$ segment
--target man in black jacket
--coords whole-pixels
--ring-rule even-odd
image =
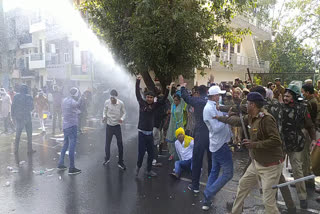
[[[136,172],[136,176],[138,175],[142,164],[145,153],[146,150],[148,154],[147,169],[147,176],[151,176],[153,177],[158,175],[152,171],[153,151],[153,137],[154,117],[156,109],[164,105],[168,95],[168,91],[165,95],[163,101],[154,102],[154,97],[155,97],[154,93],[149,91],[145,94],[146,100],[143,100],[140,93],[140,85],[141,77],[138,75],[136,83],[136,96],[139,103],[139,117],[138,132],[139,130],[138,137],[138,158]]]
[[[19,143],[22,131],[24,127],[25,127],[27,135],[28,147],[28,154],[32,154],[36,151],[32,149],[32,127],[31,112],[34,108],[33,99],[28,93],[28,86],[26,85],[22,85],[20,89],[20,93],[16,94],[14,97],[13,102],[11,107],[12,117],[13,119],[16,123],[16,131],[15,146],[14,153],[17,154],[19,150]]]

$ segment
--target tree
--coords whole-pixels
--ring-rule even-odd
[[[255,0],[237,0],[233,1],[221,0],[210,1],[206,0],[128,0],[124,1],[114,0],[88,0],[82,4],[80,9],[84,12],[88,14],[90,23],[93,29],[108,46],[111,50],[116,60],[127,68],[131,73],[136,74],[141,73],[146,84],[149,89],[154,90],[155,86],[148,72],[153,71],[160,82],[163,88],[182,73],[187,78],[192,77],[194,68],[204,65],[209,65],[209,57],[213,51],[218,51],[217,43],[214,39],[214,35],[222,37],[228,42],[235,43],[239,43],[242,36],[249,32],[248,29],[233,29],[228,26],[232,17],[249,5]]]

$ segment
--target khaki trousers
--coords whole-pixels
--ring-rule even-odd
[[[300,178],[304,177],[302,165],[303,157],[303,152],[287,152],[290,162],[292,168],[293,176],[295,180]],[[300,200],[305,200],[307,199],[307,195],[305,183],[306,182],[302,181],[295,184],[299,199]]]
[[[303,132],[305,136],[305,144],[302,157],[302,163],[303,175],[306,176],[311,175],[311,165],[310,154],[310,150],[311,140],[308,133],[306,129],[303,129]],[[314,182],[314,180],[309,180],[306,182]]]
[[[263,196],[262,196],[266,214],[276,214],[280,213],[277,207],[276,201],[276,197],[277,189],[272,189],[272,186],[279,184],[280,175],[282,174],[283,163],[274,166],[264,167],[255,161],[255,166],[251,163],[245,173],[240,180],[238,187],[237,194],[232,210],[232,214],[238,214],[242,213],[244,201],[250,192],[252,188],[258,184],[257,178],[256,174],[260,177],[262,186]]]

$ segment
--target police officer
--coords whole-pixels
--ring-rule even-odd
[[[274,98],[277,99],[278,99],[281,93],[282,97],[283,97],[285,92],[285,88],[281,85],[281,80],[280,78],[276,78],[275,81],[275,87],[273,91],[274,95]]]
[[[302,130],[304,128],[307,130],[312,140],[316,140],[315,131],[309,112],[308,112],[306,103],[300,98],[301,92],[298,86],[290,84],[286,90],[284,96],[282,106],[282,134],[281,136],[285,146],[284,147],[289,157],[294,179],[298,179],[304,177],[303,172],[302,164],[303,158],[303,151],[305,144],[305,136]],[[305,182],[300,182],[296,184],[296,187],[300,201],[300,208],[307,209],[308,205],[306,200],[307,196]]]
[[[282,131],[281,133],[282,127],[282,105],[278,100],[273,98],[267,97],[267,93],[263,86],[257,86],[253,88],[252,87],[251,92],[257,92],[261,94],[265,99],[265,103],[264,107],[267,111],[269,113],[274,117],[277,123],[279,132],[281,137]],[[283,214],[285,213],[294,214],[296,213],[296,207],[291,194],[290,190],[288,186],[283,186],[285,187],[280,188],[281,193],[285,202],[287,209],[282,211]],[[283,174],[281,174],[279,183],[284,183],[287,181],[286,180]]]
[[[233,205],[232,212],[233,214],[237,214],[242,212],[245,199],[252,189],[258,182],[258,177],[260,177],[263,191],[263,201],[266,213],[279,213],[276,203],[276,194],[277,190],[273,190],[271,186],[278,184],[283,166],[283,154],[282,143],[276,121],[273,116],[266,111],[263,107],[264,103],[264,99],[262,95],[256,92],[250,92],[247,97],[248,103],[248,115],[245,116],[243,122],[248,126],[251,139],[244,139],[243,144],[245,146],[249,149],[250,157],[252,158],[252,162],[240,180],[235,201]],[[218,120],[235,126],[241,126],[241,121],[239,117],[235,116],[228,117],[217,117]]]

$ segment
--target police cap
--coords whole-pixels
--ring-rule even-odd
[[[247,96],[247,100],[252,102],[263,101],[264,101],[264,99],[262,95],[260,93],[256,92],[250,92]]]

